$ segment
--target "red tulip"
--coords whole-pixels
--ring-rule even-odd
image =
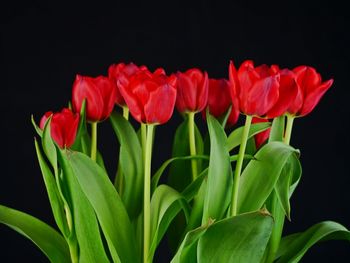
[[[61,112],[55,113],[50,111],[45,113],[43,117],[41,118],[39,128],[43,129],[48,118],[52,115],[50,126],[50,132],[52,138],[60,148],[68,148],[72,146],[75,140],[79,123],[79,113],[73,113],[70,109],[64,108]]]
[[[272,119],[273,118],[283,115],[287,112],[289,108],[295,101],[298,94],[298,87],[295,78],[296,77],[293,71],[286,69],[280,70],[279,96],[277,101],[273,106],[266,114],[266,118]]]
[[[100,76],[95,78],[84,76],[77,75],[73,86],[72,99],[73,107],[76,112],[80,112],[83,100],[86,99],[86,115],[88,121],[93,122],[102,121],[109,117],[114,107],[116,94],[116,90],[115,86],[111,80],[106,77]]]
[[[209,84],[208,101],[207,106],[209,109],[209,113],[213,115],[214,117],[218,118],[224,115],[232,104],[232,101],[230,95],[230,82],[225,79],[209,79]],[[237,121],[239,116],[239,112],[237,108],[233,105],[231,112],[227,121],[227,126],[233,126]],[[205,117],[205,110],[203,110],[203,114]]]
[[[169,77],[165,75],[164,69],[158,69],[153,73],[147,70],[140,71],[131,77],[128,87],[121,85],[120,87],[120,91],[133,117],[141,123],[154,124],[162,124],[168,121],[172,115],[176,99],[176,77],[173,75]]]
[[[301,116],[305,116],[313,110],[320,100],[326,91],[330,88],[333,83],[333,79],[328,80],[323,83],[320,75],[314,68],[306,66],[299,66],[292,70],[296,76],[296,80],[298,87],[298,93],[296,98],[290,106],[288,112],[293,115]]]
[[[270,136],[270,132],[271,128],[268,128],[268,129],[259,133],[254,136],[256,147],[258,149],[262,146],[269,137]],[[252,123],[258,123],[265,122],[269,122],[269,120],[268,119],[264,119],[255,117],[252,119]]]
[[[176,106],[179,112],[183,113],[188,112],[197,112],[201,111],[206,107],[208,98],[208,87],[209,85],[208,80],[208,76],[206,72],[202,73],[199,69],[188,69],[185,73],[178,72],[176,75],[177,77],[177,91],[178,93],[176,101]]]
[[[120,86],[122,85],[125,87],[127,87],[129,83],[131,77],[138,72],[138,71],[148,69],[144,66],[138,67],[138,66],[132,63],[127,64],[121,63],[117,64],[114,64],[109,67],[108,74],[110,79],[115,83],[116,91],[116,96],[115,103],[121,106],[126,106],[125,101],[120,92]]]
[[[279,87],[280,75],[278,66],[274,65],[270,67],[263,65],[255,67],[252,61],[248,60],[248,61],[243,62],[238,71],[238,73],[232,61],[230,62],[229,71],[231,86],[231,96],[234,104],[238,105],[240,111],[247,115],[251,115],[264,116],[276,103],[279,97]]]

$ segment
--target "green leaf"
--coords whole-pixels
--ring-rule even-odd
[[[212,225],[214,221],[210,219],[207,224],[199,227],[195,229],[188,232],[185,237],[176,253],[171,262],[172,263],[189,263],[196,262],[196,251],[195,249],[198,241],[200,237],[202,237],[210,226]]]
[[[159,185],[156,189],[152,197],[151,202],[151,241],[152,239],[150,250],[149,257],[149,262],[152,262],[155,251],[157,247],[172,221],[179,212],[183,210],[186,218],[189,219],[190,208],[185,198],[178,192],[172,188],[166,185]]]
[[[55,174],[57,177],[57,153],[55,144],[52,139],[50,131],[51,117],[49,117],[45,124],[42,136],[42,146],[45,154],[51,164],[54,169]]]
[[[242,136],[243,134],[243,128],[245,127],[240,127],[231,132],[231,133],[228,137],[227,141],[229,151],[240,145]],[[259,133],[266,130],[271,127],[271,124],[268,122],[263,122],[265,123],[261,123],[251,124],[251,125],[249,133],[248,138],[250,138]]]
[[[238,196],[238,209],[239,213],[255,211],[261,208],[274,188],[275,185],[281,174],[283,169],[291,155],[297,153],[298,151],[291,147],[281,142],[270,142],[262,147],[255,156],[255,160],[251,160],[242,173],[240,181],[240,190]]]
[[[182,194],[185,199],[189,202],[195,197],[199,190],[203,182],[207,177],[208,173],[208,168],[207,168],[203,170],[191,184],[187,186],[181,194]]]
[[[207,222],[210,217],[217,220],[222,218],[229,205],[231,199],[232,183],[233,183],[230,157],[227,147],[227,138],[224,130],[218,121],[208,113],[207,118],[208,128],[210,136],[210,158],[208,172],[208,182],[204,202],[203,217],[202,222]]]
[[[273,223],[273,219],[268,212],[265,210],[251,213],[243,214],[230,218],[219,221],[210,226],[202,237],[199,239],[197,251],[198,257],[198,262],[204,263],[211,262],[233,262],[237,263],[260,262],[261,260],[272,230]]]
[[[40,167],[43,177],[45,185],[48,195],[53,214],[58,227],[65,237],[68,237],[70,233],[69,232],[64,210],[64,204],[61,198],[60,193],[56,184],[55,178],[46,162],[43,157],[37,141],[35,139],[35,146],[38,159]]]
[[[270,135],[269,138],[269,142],[275,141],[279,141],[282,142],[283,140],[285,124],[285,116],[281,116],[273,119]]]
[[[191,163],[189,160],[181,160],[183,161],[178,161],[171,164],[168,179],[169,185],[178,191],[182,191],[192,182]],[[188,123],[188,118],[185,118],[183,122],[179,126],[176,131],[174,138],[172,152],[172,157],[181,157],[190,155],[189,137],[188,130],[189,130]],[[203,140],[199,130],[195,124],[195,135],[197,155],[203,155]],[[201,172],[201,165],[198,160],[198,172]]]
[[[36,123],[34,119],[34,117],[35,116],[31,115],[31,121],[34,128],[39,136],[42,137],[42,131],[38,125]]]
[[[72,162],[71,158],[73,154],[67,156],[68,150],[59,151],[59,161],[63,171],[62,176],[62,183],[65,189],[66,194],[66,198],[73,216],[73,224],[75,233],[79,246],[80,253],[79,254],[79,261],[82,262],[92,263],[97,262],[109,262],[108,258],[105,252],[97,219],[93,208],[83,191],[76,177],[76,171],[72,169]],[[92,160],[86,155],[79,153],[89,160]],[[85,176],[89,176],[86,172]],[[91,194],[95,194],[95,192],[91,192]],[[95,174],[96,178],[97,174]]]
[[[134,218],[141,212],[143,196],[143,175],[142,152],[141,146],[135,131],[131,125],[121,114],[114,112],[110,118],[113,128],[117,136],[121,146],[120,149],[120,164],[122,169],[125,182],[124,186],[124,190],[121,197],[131,218]]]
[[[280,245],[279,250],[276,257],[278,263],[294,263],[299,262],[307,251],[315,244],[320,241],[333,240],[345,240],[350,241],[350,232],[343,226],[338,223],[330,221],[324,221],[313,226],[306,231],[302,233],[298,233],[287,236],[282,239]]]
[[[178,161],[188,160],[195,159],[209,159],[209,157],[205,155],[198,155],[194,156],[184,156],[174,157],[169,159],[165,161],[157,171],[152,177],[151,186],[152,191],[151,192],[153,193],[157,186],[160,178],[164,172],[167,167],[173,162]]]
[[[138,253],[139,249],[138,249],[133,230],[126,210],[115,188],[109,179],[105,171],[98,165],[85,155],[78,152],[67,152],[67,159],[73,170],[75,176],[78,181],[80,186],[96,213],[102,230],[104,234],[113,259],[115,262],[140,262],[141,257]],[[93,239],[89,241],[94,240],[93,243],[97,241]],[[98,260],[94,262],[102,262]]]
[[[70,258],[69,249],[67,244],[63,237],[55,230],[50,226],[36,218],[32,216],[22,212],[0,205],[0,222],[8,226],[32,241],[35,245],[39,247],[42,252],[46,255],[51,262],[56,263],[71,263]],[[17,251],[19,253],[21,252]]]

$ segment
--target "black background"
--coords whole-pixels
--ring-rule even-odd
[[[72,83],[76,73],[94,76],[107,73],[108,65],[122,61],[148,65],[152,70],[161,65],[168,73],[195,66],[207,70],[211,77],[226,77],[229,59],[234,59],[237,65],[246,59],[252,59],[257,63],[278,64],[282,67],[292,67],[302,64],[315,66],[325,79],[333,77],[336,82],[310,116],[296,120],[291,144],[302,151],[303,178],[292,199],[292,223],[287,224],[286,233],[301,231],[322,220],[335,220],[350,228],[349,195],[350,178],[348,150],[350,146],[348,133],[349,129],[349,28],[346,8],[335,1],[323,2],[284,2],[262,1],[258,4],[250,1],[194,1],[182,2],[178,1],[157,3],[149,1],[140,4],[135,2],[107,4],[64,4],[57,2],[49,5],[36,1],[27,1],[23,3],[13,1],[8,5],[1,4],[1,58],[2,67],[0,111],[1,115],[0,203],[29,213],[54,225],[34,150],[33,138],[35,134],[30,122],[30,115],[34,114],[36,121],[47,110],[60,110],[70,98]],[[1,224],[0,229],[0,262],[46,262],[46,258],[31,242]],[[346,262],[350,256],[350,244],[340,241],[333,241],[314,246],[306,255],[303,262]],[[180,119],[177,112],[175,118],[168,124],[157,129],[156,145],[153,166],[158,167],[160,163],[170,156],[171,139]],[[101,124],[99,145],[106,159],[108,168],[114,173],[117,144],[108,122]],[[169,258],[164,243],[158,253],[160,262],[166,262]]]

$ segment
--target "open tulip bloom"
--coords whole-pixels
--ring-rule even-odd
[[[327,221],[316,224],[305,231],[282,237],[285,218],[291,219],[290,199],[301,178],[300,151],[290,145],[294,120],[311,113],[334,80],[322,81],[320,74],[313,67],[301,66],[291,69],[281,69],[276,65],[269,66],[265,65],[256,66],[249,59],[236,68],[232,61],[229,66],[229,79],[213,79],[204,71],[193,69],[168,75],[161,67],[153,72],[146,67],[122,63],[111,65],[108,76],[90,77],[77,75],[72,91],[72,106],[55,113],[50,111],[44,114],[39,125],[32,121],[38,135],[35,144],[38,160],[57,227],[53,227],[28,214],[0,205],[0,221],[33,241],[52,263],[102,263],[106,262],[147,263],[153,262],[156,250],[162,239],[166,237],[173,252],[172,263],[184,262],[298,262],[312,245],[322,240],[335,239],[350,240],[350,232],[343,226],[335,222]],[[175,107],[184,118],[174,134],[171,158],[167,160],[152,174],[152,146],[157,140],[156,127],[171,121]],[[118,168],[115,176],[107,174],[101,153],[98,149],[98,124],[102,125],[109,120],[120,146],[118,157],[111,156]],[[197,128],[194,115],[201,111],[203,118],[197,118],[207,124],[207,134]],[[234,127],[240,114],[246,118],[244,126]],[[132,125],[129,121],[129,113],[140,125]],[[159,184],[161,177],[167,178],[167,184]]]

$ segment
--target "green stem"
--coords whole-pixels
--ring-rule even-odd
[[[195,112],[190,112],[188,113],[189,125],[189,137],[190,151],[190,155],[192,156],[196,155],[196,151],[195,132],[195,122],[194,120]],[[197,164],[197,160],[193,159],[191,160],[192,172],[192,181],[193,181],[197,178],[198,172]]]
[[[151,125],[147,125],[147,131],[145,149],[144,172],[144,202],[143,206],[144,218],[144,229],[143,234],[144,232],[143,245],[143,262],[148,263],[149,261],[150,236],[150,204],[151,198],[150,193],[151,171],[151,167],[152,149],[153,139],[154,125],[149,124]]]
[[[285,134],[284,141],[288,146],[290,143],[291,137],[293,124],[295,117],[291,115],[287,115],[287,121]]]
[[[123,186],[123,181],[124,179],[122,169],[120,163],[120,150],[119,153],[118,158],[119,156],[117,167],[117,171],[116,176],[114,181],[114,185],[116,188],[120,196],[121,194],[122,196]],[[123,106],[123,116],[127,121],[129,118],[129,110],[127,106]]]
[[[68,244],[70,253],[71,261],[73,263],[78,263],[79,261],[78,245],[76,239],[77,238],[72,238],[74,239],[68,240]]]
[[[145,154],[146,146],[147,130],[147,125],[143,123],[141,123],[141,139],[142,153],[143,163],[145,160]]]
[[[93,122],[92,124],[91,122],[91,159],[94,161],[96,161],[97,143],[97,122]]]
[[[232,202],[231,203],[231,216],[236,216],[237,214],[238,195],[239,189],[240,178],[245,152],[247,142],[250,128],[252,120],[252,116],[248,115],[246,115],[246,119],[242,137],[239,152],[236,166],[235,171],[233,182]]]

